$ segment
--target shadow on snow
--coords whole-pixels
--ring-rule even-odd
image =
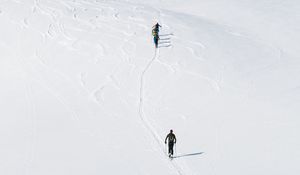
[[[167,47],[171,47],[173,45],[169,44],[167,45],[159,45],[158,48]]]
[[[174,33],[170,33],[168,34],[162,34],[158,36],[172,36],[173,34]]]
[[[164,41],[166,42],[158,42],[158,44],[170,44],[172,42],[168,41]]]
[[[165,40],[169,41],[171,38],[161,38],[158,40]]]
[[[197,153],[184,154],[172,157],[175,158],[177,158],[190,156],[194,156],[199,155],[205,153],[203,152],[195,152]]]

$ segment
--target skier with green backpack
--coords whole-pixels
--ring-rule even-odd
[[[161,27],[161,24],[160,26],[157,22],[153,27],[152,32],[152,34],[154,38],[155,47],[157,48],[158,47],[159,35],[159,27]]]

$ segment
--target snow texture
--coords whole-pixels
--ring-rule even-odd
[[[97,175],[101,174],[126,175],[300,175],[300,128],[300,59],[299,43],[300,39],[300,2],[296,0],[242,0],[155,0],[149,1],[132,0],[0,0],[0,175]],[[178,141],[175,147],[175,157],[171,161],[167,156],[167,150],[164,140],[170,129],[173,129]],[[155,49],[151,33],[152,27],[157,21],[161,24],[159,47]]]

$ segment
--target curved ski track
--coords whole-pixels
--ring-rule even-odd
[[[157,132],[155,128],[154,128],[144,112],[144,103],[145,99],[144,94],[145,80],[145,76],[146,74],[150,69],[154,61],[158,59],[159,55],[159,49],[155,49],[155,52],[153,57],[148,63],[145,68],[142,72],[140,82],[140,89],[139,108],[139,116],[144,126],[148,131],[156,142],[162,153],[164,153],[165,152],[164,144],[162,141],[162,139]],[[187,174],[185,173],[184,173],[182,169],[179,165],[179,164],[173,161],[171,161],[167,160],[169,161],[171,165],[177,173],[177,174],[182,175]],[[165,154],[161,155],[164,156],[165,156]]]

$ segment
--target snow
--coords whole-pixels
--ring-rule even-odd
[[[2,0],[0,6],[0,174],[11,175],[35,175],[46,174],[66,175],[93,174],[167,175],[171,174],[188,175],[213,174],[224,175],[282,174],[299,175],[300,150],[299,128],[300,82],[299,40],[300,2],[293,0],[280,1],[274,0],[245,0],[241,1],[227,0],[185,0],[155,0],[151,1],[131,0],[105,1],[101,0]],[[170,161],[166,154],[166,146],[163,141],[170,129],[173,129],[178,141],[175,148],[175,158]],[[162,26],[160,47],[155,50],[150,28],[158,21]]]

